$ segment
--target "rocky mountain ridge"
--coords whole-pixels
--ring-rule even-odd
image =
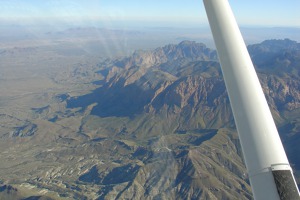
[[[147,66],[148,62],[129,62],[134,64],[128,67],[127,60],[123,60],[123,65],[118,62],[119,71],[117,76],[109,81],[108,90],[116,91],[115,86],[121,90],[108,97],[116,109],[113,113],[107,113],[108,115],[102,116],[101,112],[111,106],[97,102],[98,104],[91,113],[97,115],[104,117],[118,116],[120,109],[124,107],[128,109],[131,104],[139,105],[139,109],[132,109],[138,112],[128,113],[130,117],[143,113],[160,118],[168,128],[157,128],[164,134],[168,134],[203,129],[210,129],[226,127],[233,128],[234,124],[229,102],[226,91],[218,64],[214,59],[203,59],[203,48],[201,53],[196,54],[200,57],[195,57],[184,61],[180,58],[181,53],[175,56],[171,52],[172,58],[169,62],[160,49],[145,53],[141,52],[141,57],[146,55],[151,58],[153,55],[164,58],[165,63],[155,62],[150,63],[151,67]],[[295,72],[299,72],[299,58],[297,53],[300,49],[298,43],[288,40],[274,40],[272,41],[266,41],[257,46],[265,52],[268,52],[269,56],[264,60],[252,54],[254,64],[257,66],[258,73],[268,101],[275,119],[280,124],[284,124],[289,123],[289,120],[296,120],[294,113],[298,113],[300,107],[299,88],[300,88],[299,75]],[[148,135],[154,134],[158,130],[153,128],[145,130]],[[291,142],[281,131],[282,137],[286,139],[285,142]],[[292,56],[283,52],[290,52],[292,51],[296,53]],[[254,45],[249,47],[250,52],[257,47]],[[135,60],[139,55],[134,54],[131,59]],[[282,60],[290,64],[286,65],[282,65]],[[186,52],[187,55],[193,55],[191,52]],[[276,68],[276,70],[271,69],[271,66]],[[139,76],[133,75],[140,72]],[[122,81],[131,79],[130,82]],[[155,127],[160,127],[158,122]],[[293,163],[299,162],[292,159]],[[193,48],[185,48],[189,51]],[[278,46],[277,49],[272,46]],[[130,72],[134,69],[134,73]],[[103,85],[103,89],[107,85]]]

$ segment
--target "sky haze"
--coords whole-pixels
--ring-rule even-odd
[[[90,0],[86,1],[78,0],[49,0],[45,1],[35,0],[0,0],[0,19],[2,22],[27,23],[37,23],[43,21],[59,21],[74,24],[84,23],[88,21],[99,21],[116,26],[120,25],[133,26],[168,26],[172,27],[195,26],[207,25],[207,20],[202,0],[150,0],[141,1],[139,0]],[[246,1],[236,0],[229,0],[238,22],[241,26],[269,26],[300,27],[300,13],[298,10],[300,7],[300,0],[262,0],[251,0]]]

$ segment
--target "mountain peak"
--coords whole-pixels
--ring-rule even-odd
[[[208,61],[209,60],[217,60],[217,56],[216,51],[211,49],[207,47],[202,43],[198,43],[194,41],[189,41],[185,40],[177,44],[171,44],[151,50],[146,51],[140,50],[135,51],[133,55],[118,62],[118,66],[122,67],[131,66],[141,66],[145,67],[156,66],[168,62],[172,62],[179,59],[200,60]]]
[[[202,47],[206,48],[206,45],[203,43],[197,43],[196,41],[184,40],[177,45],[181,47],[186,46],[193,46]]]
[[[287,50],[300,50],[300,43],[298,43],[295,41],[288,39],[272,39],[270,40],[266,40],[259,44],[249,45],[248,48],[251,55],[251,53],[255,53],[257,54],[269,52],[276,53]]]

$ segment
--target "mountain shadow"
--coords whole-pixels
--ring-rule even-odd
[[[131,84],[123,87],[125,80],[120,80],[120,82],[110,87],[107,86],[101,87],[93,91],[92,93],[74,98],[67,101],[67,108],[76,108],[80,107],[84,109],[94,103],[98,104],[92,108],[91,114],[101,117],[132,117],[137,114],[142,113],[144,109],[144,106],[151,102],[151,98],[154,94],[155,90],[144,90],[135,84]]]

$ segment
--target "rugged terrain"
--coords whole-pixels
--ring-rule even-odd
[[[72,61],[61,56],[62,62],[70,67],[47,67],[51,62],[55,64],[57,60],[48,60],[41,72],[31,66],[27,77],[20,80],[18,74],[14,74],[16,78],[3,75],[0,79],[3,94],[0,99],[0,161],[0,180],[2,184],[0,188],[0,198],[5,199],[24,199],[28,198],[47,199],[252,199],[251,190],[247,176],[226,90],[215,51],[200,43],[184,41],[176,45],[171,44],[151,51],[137,51],[130,56],[117,59],[103,59],[74,56]],[[300,140],[300,81],[299,77],[300,57],[300,43],[287,40],[270,40],[248,47],[288,155],[299,184],[300,176],[299,144]],[[5,59],[2,63],[9,62],[10,56],[24,54],[21,49],[11,49],[0,54]],[[27,59],[41,51],[27,53],[32,50],[26,50]],[[17,68],[19,63],[17,59],[14,64]],[[54,58],[60,57],[53,52]],[[9,88],[13,82],[14,88]]]

